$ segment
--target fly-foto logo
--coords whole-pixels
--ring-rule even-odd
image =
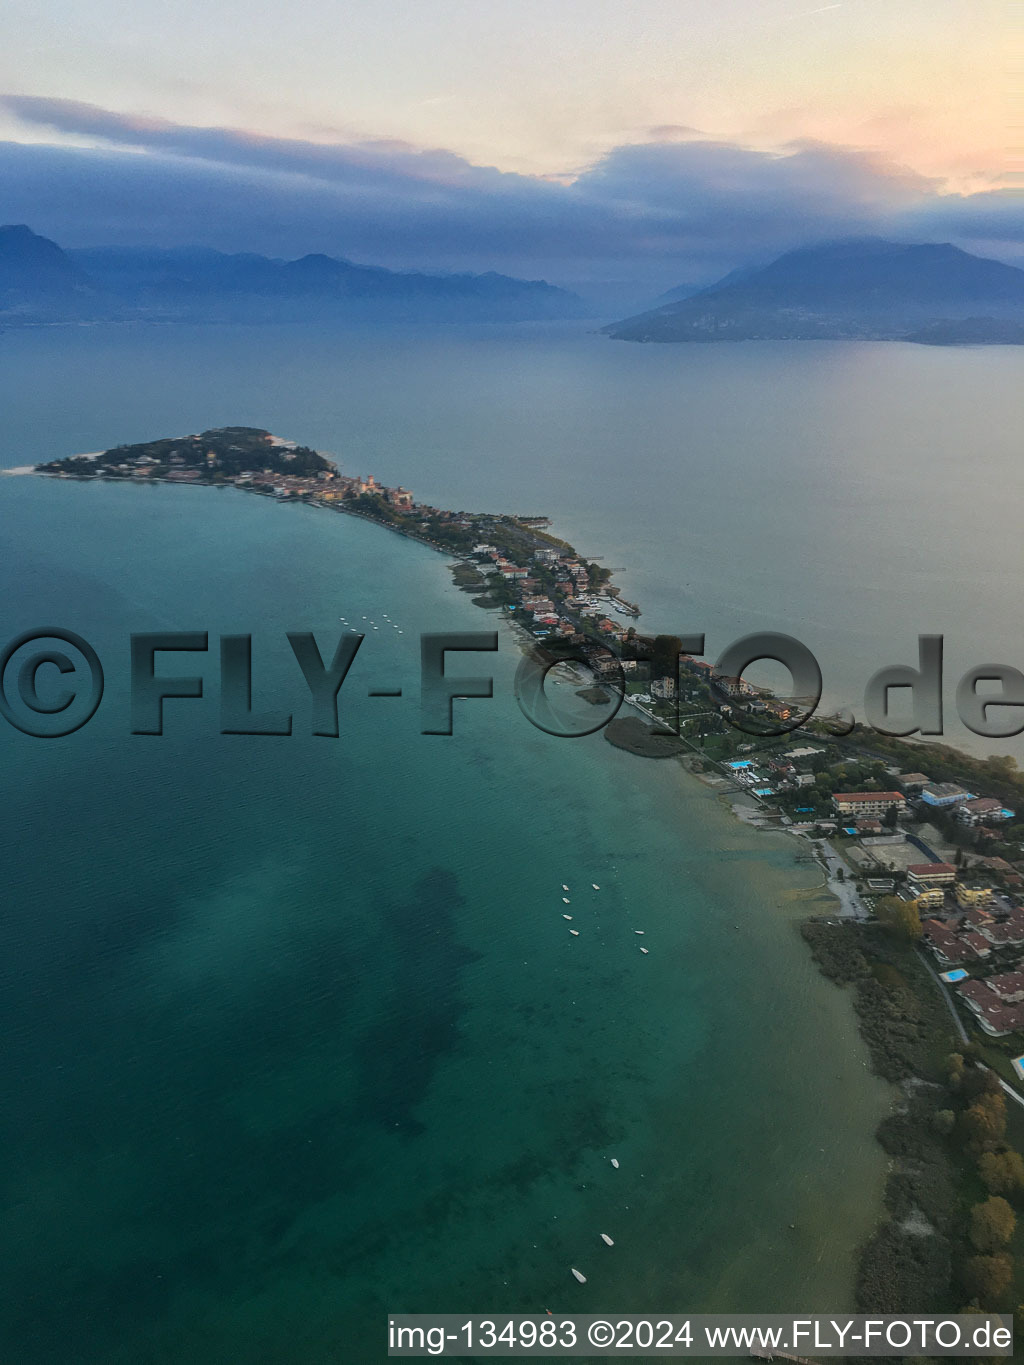
[[[312,631],[286,632],[300,691],[275,710],[254,710],[253,635],[221,633],[212,647],[209,631],[132,633],[127,654],[129,681],[128,727],[133,736],[162,736],[168,704],[217,696],[221,735],[288,736],[294,732],[296,706],[304,706],[311,735],[338,739],[340,695],[366,636],[346,631],[325,654]],[[60,627],[45,627],[20,633],[0,653],[0,713],[14,729],[32,737],[61,738],[77,732],[94,717],[104,699],[105,675],[98,651],[79,633]],[[746,636],[730,645],[712,666],[703,666],[715,711],[732,727],[757,736],[783,735],[805,725],[817,712],[822,694],[822,673],[813,652],[791,636],[767,632]],[[559,738],[580,738],[605,728],[627,698],[625,662],[604,644],[593,642],[555,652],[537,647],[521,657],[513,688],[521,710],[535,727]],[[870,728],[892,736],[944,734],[943,636],[920,635],[917,665],[892,665],[875,672],[864,692],[864,721]],[[455,701],[493,698],[495,681],[489,673],[454,671],[454,656],[494,653],[500,646],[497,632],[451,632],[420,635],[419,704],[422,735],[452,736]],[[1024,732],[1024,674],[1008,664],[984,664],[967,670],[955,686],[955,707],[963,726],[982,738],[1005,738]],[[581,717],[562,704],[549,682],[567,671],[577,684],[601,687],[609,703],[596,717]],[[763,690],[743,682],[746,670],[768,659],[784,665],[793,680],[787,705],[763,705]],[[704,654],[704,634],[677,637],[672,697],[679,698],[682,669]],[[369,697],[402,698],[403,687],[379,682],[366,688]],[[894,693],[910,694],[909,716],[897,721],[893,703]],[[197,671],[201,656],[216,653],[215,678]],[[679,733],[680,711],[674,717],[659,717],[659,723]],[[854,721],[827,722],[836,733],[849,733]]]

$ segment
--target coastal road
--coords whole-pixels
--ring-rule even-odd
[[[926,970],[939,989],[952,1019],[957,1033],[962,1042],[967,1043],[971,1040],[957,1011],[953,1000],[946,984],[937,973],[920,948],[916,951]]]

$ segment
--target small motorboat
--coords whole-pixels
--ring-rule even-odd
[[[605,1233],[601,1233],[600,1236],[603,1242],[610,1247],[614,1246],[614,1242],[612,1238]]]
[[[600,890],[600,886],[597,884],[592,884],[592,887],[595,891]]]
[[[641,935],[641,936],[645,934],[645,931],[637,929],[635,929],[634,932],[637,935]]]
[[[582,1284],[587,1282],[587,1278],[577,1269],[571,1266],[571,1272],[577,1281]]]
[[[569,888],[566,884],[562,884],[562,888],[564,892],[569,890]]]
[[[563,897],[563,903],[567,904],[571,903],[569,898],[567,897]]]
[[[574,918],[571,915],[567,914],[563,914],[563,919],[568,920],[566,921],[570,921]]]
[[[642,954],[647,955],[649,954],[649,950],[645,947],[641,946],[640,950]]]
[[[614,1169],[619,1169],[620,1162],[615,1158],[611,1158],[610,1163]]]
[[[579,936],[579,931],[574,929],[572,929],[569,931],[571,935],[575,936]]]

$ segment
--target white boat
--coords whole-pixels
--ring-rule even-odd
[[[636,929],[638,930],[634,930],[634,933],[638,935],[644,935],[645,931]]]
[[[570,921],[574,918],[571,915],[563,913],[563,919],[568,920],[566,921]]]
[[[615,1158],[611,1158],[610,1163],[614,1169],[619,1169],[620,1162]]]
[[[563,903],[567,904],[571,903],[569,898],[567,897],[563,897]]]
[[[564,892],[569,890],[569,888],[566,884],[562,884],[562,888]]]
[[[613,1246],[614,1242],[612,1238],[605,1233],[601,1233],[600,1236],[604,1243],[609,1246]]]
[[[571,1273],[580,1284],[587,1282],[586,1276],[581,1273],[578,1269],[571,1267]]]
[[[640,950],[644,955],[648,955],[649,954],[649,950],[645,947],[641,947]]]
[[[572,929],[569,931],[571,935],[575,936],[579,936],[579,931],[575,930],[576,929]]]
[[[595,891],[600,890],[600,886],[597,884],[592,884],[592,887]]]

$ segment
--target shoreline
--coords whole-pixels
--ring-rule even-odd
[[[739,792],[731,785],[721,762],[702,754],[685,736],[677,736],[685,751],[657,757],[675,757],[687,777],[717,797],[716,807],[739,825],[746,825],[760,833],[788,833],[801,842],[788,845],[795,851],[805,848],[823,876],[817,887],[799,886],[800,878],[792,878],[793,893],[821,897],[827,895],[836,905],[830,916],[841,922],[864,922],[869,914],[852,884],[838,875],[843,864],[825,839],[818,839],[758,817],[766,802],[750,792]],[[410,540],[465,564],[474,562],[467,556],[460,556],[456,550],[408,526],[391,523],[360,508],[306,497],[274,499],[341,512],[392,530]],[[497,614],[522,654],[544,649],[544,641],[538,639],[496,599],[484,608]],[[151,477],[144,480],[128,477],[62,475],[32,467],[22,467],[12,473],[34,472],[44,477],[76,478],[85,482],[101,481],[137,485],[148,483],[178,483],[172,479]],[[657,725],[660,719],[633,697],[625,696],[638,725]],[[855,1273],[851,1291],[851,1303],[862,1278],[866,1246],[854,1249]],[[195,480],[190,486],[227,487],[268,496],[273,494],[239,484]],[[875,1210],[874,1225],[867,1247],[886,1224],[886,1201],[881,1199]],[[895,1090],[878,1126],[875,1138],[879,1138],[899,1101],[899,1090]],[[851,1000],[844,1004],[852,1013],[851,1022],[857,1023],[859,1044],[870,1043]],[[695,760],[713,765],[712,774],[695,770]],[[830,980],[811,947],[809,951],[824,979]],[[881,1080],[888,1079],[875,1067],[871,1068]],[[820,920],[826,916],[814,915],[810,920]],[[739,794],[741,801],[729,800]]]

